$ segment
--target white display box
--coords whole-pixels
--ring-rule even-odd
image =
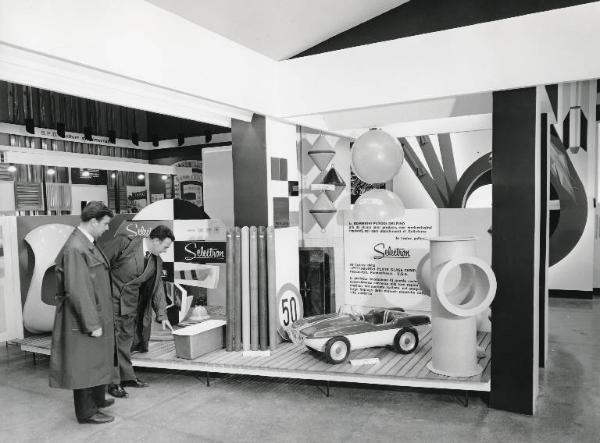
[[[213,319],[177,330],[173,332],[177,358],[194,359],[200,356],[224,347],[225,320],[220,320]]]

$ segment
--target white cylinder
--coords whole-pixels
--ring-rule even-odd
[[[443,375],[457,377],[467,377],[479,374],[484,370],[477,362],[477,341],[476,316],[488,308],[494,297],[496,289],[495,276],[487,263],[476,257],[475,237],[440,237],[430,239],[431,292],[432,302],[432,359],[428,366],[431,371]]]

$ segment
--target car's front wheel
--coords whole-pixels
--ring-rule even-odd
[[[350,343],[348,338],[341,336],[331,338],[326,344],[325,349],[325,355],[328,362],[332,364],[338,364],[342,363],[347,360],[350,353]]]
[[[417,331],[413,328],[401,328],[397,333],[394,338],[394,347],[396,351],[402,354],[408,354],[414,352],[418,346],[419,340]]]

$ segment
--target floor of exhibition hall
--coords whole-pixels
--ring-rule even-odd
[[[532,417],[489,409],[485,402],[485,394],[472,394],[467,408],[463,404],[464,398],[456,391],[341,383],[331,383],[330,397],[326,397],[322,382],[233,374],[212,374],[207,388],[203,373],[167,369],[137,369],[138,375],[151,383],[149,388],[129,390],[130,398],[118,400],[109,410],[116,418],[114,423],[100,426],[78,425],[74,417],[71,392],[47,388],[48,357],[38,355],[37,366],[33,364],[31,354],[20,350],[17,346],[0,347],[0,440],[23,441],[185,441],[352,441],[395,441],[494,442],[499,441],[596,442],[600,431],[600,423],[597,419],[600,401],[600,299],[589,300],[550,299],[549,315],[549,355],[547,369],[540,371],[540,391],[536,415]]]

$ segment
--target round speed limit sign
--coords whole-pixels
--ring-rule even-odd
[[[279,321],[278,333],[285,339],[289,338],[285,329],[285,328],[292,325],[296,321],[303,318],[303,307],[301,295],[298,290],[294,285],[287,283],[280,288],[277,298]]]

